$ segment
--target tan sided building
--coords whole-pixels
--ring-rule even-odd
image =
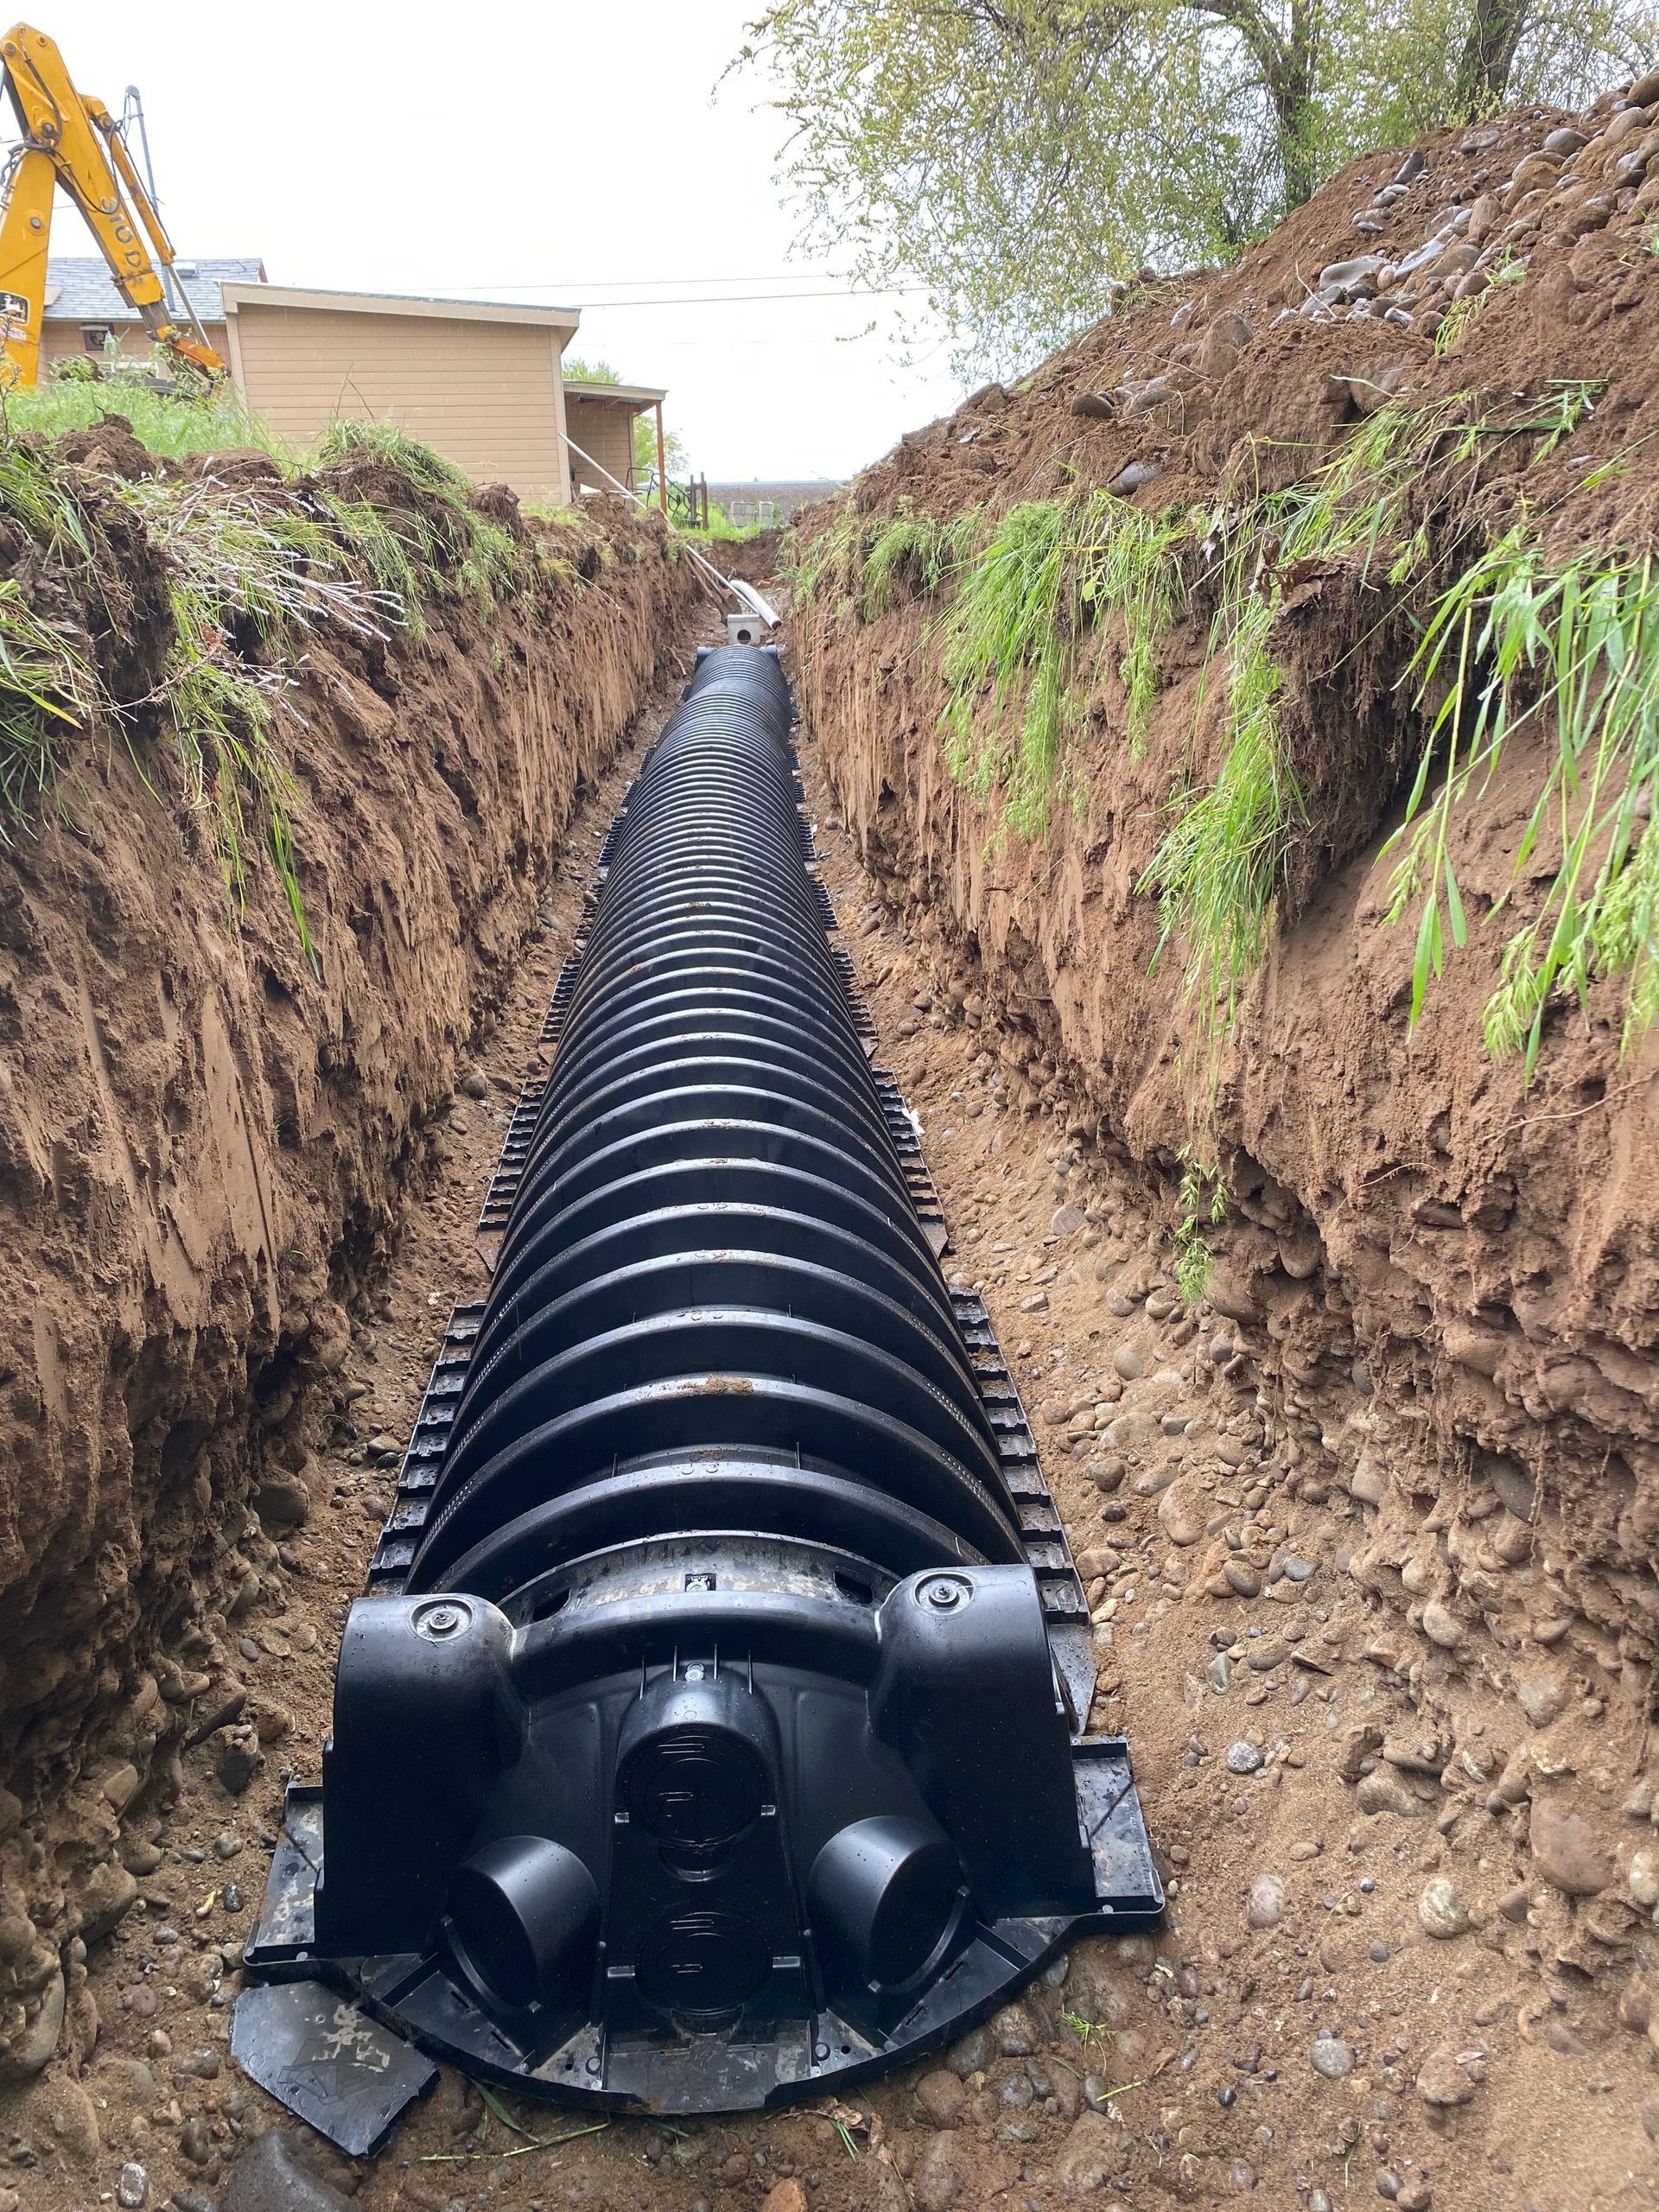
[[[561,359],[581,321],[577,309],[270,285],[257,259],[181,264],[191,302],[253,412],[280,437],[302,450],[314,444],[336,417],[389,422],[431,445],[480,483],[506,482],[526,503],[566,505],[575,492],[607,490],[601,469],[633,489],[632,422],[664,398],[658,389],[583,382],[565,391]],[[53,262],[43,320],[43,367],[69,355],[146,351],[143,328],[96,260]],[[565,446],[565,432],[599,467],[573,458]]]
[[[313,443],[337,416],[391,423],[431,445],[480,483],[505,482],[525,500],[562,505],[570,499],[560,357],[580,323],[576,310],[317,290],[260,283],[229,283],[221,287],[232,373],[254,413],[281,437],[302,448]]]

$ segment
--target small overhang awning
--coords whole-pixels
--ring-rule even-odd
[[[568,399],[625,406],[630,412],[638,413],[662,404],[666,397],[666,390],[595,381],[566,379],[563,388]]]

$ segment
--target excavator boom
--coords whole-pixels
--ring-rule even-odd
[[[154,341],[208,377],[224,374],[226,365],[200,329],[179,327],[159,270],[174,265],[174,249],[105,104],[77,92],[54,41],[27,24],[17,24],[0,41],[4,89],[16,116],[23,140],[0,188],[0,315],[3,315],[3,353],[8,382],[31,385],[37,378],[54,186],[60,184],[80,211],[99,247],[118,291],[137,314]]]

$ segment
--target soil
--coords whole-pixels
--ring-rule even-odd
[[[1104,1547],[1073,1496],[1074,1537],[1103,1570],[1093,1597],[1161,1838],[1190,1851],[1177,1899],[1193,1948],[1230,1935],[1268,1965],[1231,2024],[1272,2055],[1300,2111],[1262,2158],[1206,2113],[1194,2202],[1231,2193],[1224,2139],[1289,2202],[1295,2172],[1339,2201],[1306,2136],[1329,2110],[1308,2054],[1333,1983],[1357,2063],[1343,2085],[1364,2134],[1344,2178],[1363,2188],[1377,2128],[1385,2196],[1416,2202],[1398,2160],[1427,2169],[1434,2203],[1643,2203],[1656,2192],[1654,1670],[1659,1653],[1659,1303],[1654,1040],[1623,1049],[1616,988],[1551,1007],[1535,1078],[1481,1043],[1499,932],[1475,931],[1410,1025],[1412,932],[1386,923],[1392,859],[1381,855],[1425,741],[1398,689],[1412,637],[1339,562],[1290,588],[1274,642],[1287,677],[1281,713],[1309,817],[1294,845],[1270,951],[1232,1022],[1208,1120],[1205,1029],[1141,884],[1177,791],[1218,755],[1220,685],[1203,584],[1160,650],[1160,696],[1141,758],[1125,745],[1117,629],[1103,624],[1074,766],[1084,801],[1026,842],[944,760],[935,604],[918,578],[874,621],[839,578],[794,611],[796,671],[833,798],[884,906],[903,920],[926,1039],[927,1124],[1001,1101],[1033,1117],[1060,1171],[1046,1192],[998,1115],[1010,1197],[957,1235],[968,1271],[1030,1319],[1033,1359],[1054,1359],[1052,1418],[1101,1490]],[[1463,395],[1486,414],[1586,379],[1599,395],[1582,429],[1547,454],[1526,442],[1482,461],[1454,527],[1496,531],[1529,512],[1552,550],[1655,551],[1659,118],[1659,74],[1579,118],[1532,111],[1353,165],[1230,270],[1151,283],[1014,392],[990,386],[862,475],[848,497],[855,516],[954,515],[1093,483],[1156,512],[1306,477],[1389,390],[1410,408]],[[1540,759],[1516,747],[1453,832],[1458,874],[1522,919],[1554,869],[1515,871]],[[1166,1242],[1197,1124],[1228,1195],[1203,1296],[1179,1296]],[[1238,1702],[1287,1703],[1287,1682],[1304,1695],[1281,1720],[1278,1816],[1221,1773]],[[1294,1944],[1238,1923],[1258,1875],[1285,1883],[1313,1985],[1298,2007]],[[1414,2082],[1444,2040],[1482,2082],[1437,2120]],[[1452,1882],[1474,1931],[1427,1939],[1414,1897],[1433,1875]],[[1457,273],[1384,321],[1413,253],[1438,236]],[[1428,468],[1416,496],[1431,531],[1445,524],[1446,476]],[[959,1027],[985,1056],[971,1084],[949,1052]],[[1377,251],[1358,300],[1334,267]],[[1211,1637],[1231,1648],[1224,1693],[1211,1687]],[[1200,2124],[1172,2089],[1171,2142]],[[1114,1389],[1118,1336],[1140,1373]],[[1320,1562],[1305,1586],[1286,1586],[1292,1559]]]
[[[1643,1985],[1574,1964],[1573,1908],[1529,1860],[1525,1802],[1488,1808],[1499,1747],[1474,1736],[1463,1772],[1423,1732],[1403,1649],[1383,1649],[1374,1610],[1349,1570],[1366,1512],[1342,1493],[1287,1498],[1262,1448],[1279,1416],[1262,1315],[1190,1314],[1172,1294],[1162,1205],[1145,1176],[1014,1101],[1013,1033],[963,1019],[934,949],[907,928],[861,867],[810,743],[804,759],[826,880],[877,1023],[880,1058],[904,1082],[953,1233],[946,1266],[982,1284],[1039,1430],[1046,1470],[1090,1582],[1103,1681],[1093,1724],[1126,1729],[1172,1904],[1158,1936],[1079,1946],[1064,1968],[949,2053],[839,2105],[745,2121],[617,2122],[594,2134],[589,2117],[506,2099],[518,2133],[448,2069],[372,2165],[340,2160],[241,2078],[226,2052],[239,1950],[259,1897],[287,1778],[317,1779],[340,1623],[361,1580],[450,1304],[484,1287],[472,1230],[588,881],[640,741],[585,793],[545,899],[546,928],[514,972],[438,1127],[429,1185],[410,1206],[337,1371],[313,1392],[334,1408],[302,1527],[245,1525],[232,1552],[247,1589],[192,1711],[210,1724],[230,1689],[284,1724],[250,1775],[226,1727],[182,1751],[177,1797],[124,1824],[137,1897],[86,1962],[100,2032],[4,2108],[22,2205],[71,2212],[142,2163],[153,2204],[403,2212],[543,2212],[565,2202],[665,2212],[1017,2212],[1255,2201],[1312,2209],[1382,2199],[1445,2212],[1599,2212],[1656,2202],[1659,2101],[1635,2019]],[[234,2194],[285,2152],[317,2179],[313,2196]],[[1317,1389],[1308,1401],[1330,1421],[1368,1405]]]
[[[493,1014],[580,788],[611,758],[692,593],[658,525],[615,514],[548,536],[562,563],[486,618],[470,596],[433,597],[426,640],[316,631],[290,677],[282,722],[296,780],[290,808],[303,901],[321,969],[310,970],[273,870],[255,850],[240,921],[154,707],[73,745],[39,830],[12,829],[0,876],[0,2080],[29,2077],[55,2044],[87,2049],[97,2031],[81,1954],[133,1893],[117,1853],[179,1786],[181,1747],[226,1659],[225,1619],[286,1580],[280,1559],[253,1573],[235,1550],[250,1505],[297,1520],[318,1482],[316,1395],[347,1356],[353,1307],[385,1253],[404,1192],[429,1175],[459,1055]],[[11,541],[0,555],[61,621],[80,628],[117,697],[153,696],[169,630],[163,562],[140,524],[99,487],[145,456],[112,425],[75,457],[81,516],[104,547],[97,585]],[[245,1746],[276,1738],[284,1719],[250,1686],[237,1713]],[[348,488],[387,507],[420,499],[395,473],[358,467]]]
[[[1194,1130],[1228,1193],[1207,1288],[1194,1305],[1161,1291],[1195,1346],[1236,1344],[1243,1398],[1185,1429],[1173,1457],[1147,1466],[1174,1385],[1131,1382],[1153,1418],[1093,1444],[1109,1506],[1150,1484],[1181,1583],[1170,1615],[1198,1644],[1160,1663],[1206,1681],[1203,1638],[1232,1632],[1243,1586],[1273,1599],[1286,1545],[1319,1554],[1351,1679],[1307,1767],[1345,1777],[1333,1796],[1287,1774],[1288,1834],[1323,1839],[1303,1896],[1337,1913],[1351,1886],[1328,1863],[1351,1832],[1382,1841],[1414,1881],[1436,1852],[1486,1926],[1422,1961],[1467,1966],[1502,2019],[1460,2018],[1459,2049],[1495,2046],[1465,2133],[1491,2108],[1515,2182],[1442,2164],[1434,2202],[1645,2202],[1659,2178],[1634,2113],[1656,2086],[1648,1986],[1657,1979],[1654,1665],[1659,1656],[1659,1190],[1648,1170],[1659,1127],[1654,1039],[1623,1050],[1617,988],[1551,1006],[1535,1078],[1481,1042],[1501,931],[1474,929],[1410,1024],[1413,931],[1386,922],[1394,859],[1382,854],[1425,741],[1398,689],[1413,637],[1341,562],[1287,589],[1274,644],[1286,674],[1281,719],[1306,806],[1267,960],[1245,988],[1208,1103],[1205,1028],[1141,883],[1164,832],[1170,795],[1218,757],[1222,687],[1202,585],[1160,650],[1160,696],[1141,758],[1125,745],[1116,627],[1103,624],[1075,763],[1084,801],[1026,842],[948,768],[938,728],[944,694],[922,587],[874,621],[833,588],[794,610],[798,680],[836,804],[882,897],[908,926],[932,1011],[983,1045],[999,1094],[1138,1196],[1128,1229],[1101,1222],[1101,1253],[1062,1236],[1102,1343],[1086,1382],[1097,1386],[1132,1290],[1140,1220],[1173,1225]],[[1529,112],[1471,136],[1426,140],[1415,179],[1357,237],[1399,154],[1355,164],[1230,270],[1153,286],[1011,394],[993,387],[867,472],[849,495],[861,517],[1003,506],[1071,480],[1111,485],[1131,460],[1161,471],[1131,493],[1149,512],[1306,474],[1367,410],[1379,382],[1412,405],[1466,392],[1492,408],[1587,378],[1602,389],[1583,429],[1545,455],[1526,442],[1482,462],[1457,524],[1497,530],[1530,511],[1552,546],[1654,551],[1659,264],[1647,245],[1659,195],[1659,76],[1579,119]],[[1407,327],[1374,314],[1398,286],[1356,302],[1323,298],[1303,281],[1373,245],[1398,257],[1478,208],[1503,277],[1433,350],[1445,294],[1421,298]],[[1522,746],[1462,813],[1452,849],[1483,915],[1532,913],[1554,864],[1515,872],[1540,760]],[[1188,1755],[1141,1708],[1142,1669],[1178,1631],[1152,1624],[1123,1656],[1123,1722],[1146,1764]],[[963,1249],[1012,1293],[1033,1259],[1004,1229]],[[1603,2106],[1549,2070],[1583,2044],[1616,2088]],[[1213,1772],[1222,1718],[1202,1695],[1185,1721],[1205,1741],[1193,1773]],[[1055,1390],[1060,1427],[1095,1421],[1069,1366]],[[1250,1834],[1241,1866],[1287,1878],[1274,1837]],[[1531,181],[1545,142],[1575,122],[1580,150]],[[1145,1619],[1149,1585],[1135,1563],[1103,1584],[1096,1619],[1131,1578]],[[1431,468],[1418,492],[1433,529],[1446,479]],[[1403,1970],[1389,1963],[1375,2001],[1389,2004]],[[1287,2072],[1306,2095],[1305,2052]]]

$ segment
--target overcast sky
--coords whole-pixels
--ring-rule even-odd
[[[782,126],[753,77],[714,89],[755,9],[745,0],[470,1],[461,8],[306,0],[257,7],[216,0],[56,0],[34,19],[57,40],[77,84],[118,111],[130,81],[143,92],[163,211],[180,254],[260,254],[272,282],[578,304],[585,312],[572,352],[609,361],[626,380],[669,387],[668,419],[710,479],[849,474],[960,397],[940,347],[905,369],[893,343],[893,302],[845,294],[838,261],[791,259],[796,225],[772,181]],[[79,218],[60,195],[54,243],[60,252],[92,251]],[[599,302],[707,299],[713,304],[596,305]],[[746,296],[830,292],[806,301]]]

